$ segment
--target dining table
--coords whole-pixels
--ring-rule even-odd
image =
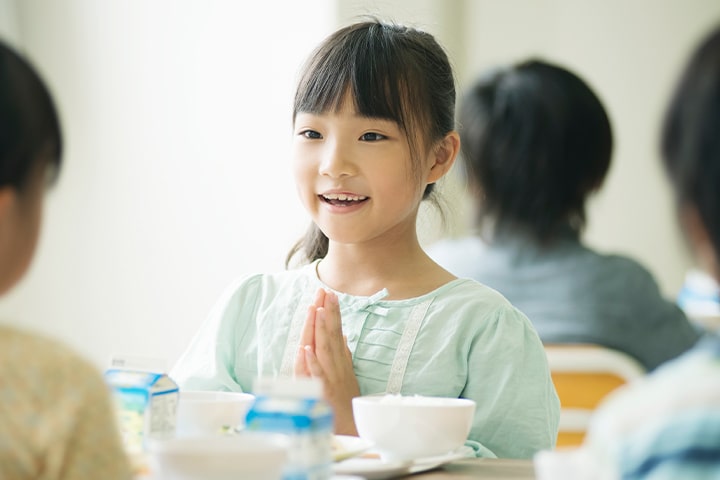
[[[479,458],[467,458],[449,463],[428,471],[392,478],[401,478],[405,480],[524,480],[536,480],[535,470],[532,460]],[[153,476],[147,472],[136,476],[134,480],[157,480]],[[334,479],[343,477],[330,477]]]
[[[525,480],[536,480],[533,460],[480,458],[468,458],[451,462],[431,470],[420,473],[411,474],[393,478],[401,478],[405,480]],[[158,480],[146,471],[135,476],[133,480]],[[334,479],[343,477],[330,477]]]
[[[391,480],[395,479],[416,480],[534,480],[538,478],[533,459],[518,459],[478,458],[469,456],[462,449],[448,454],[414,461],[409,464],[399,461],[383,462],[375,452],[366,452],[356,456],[351,445],[344,445],[350,448],[348,457],[336,458],[330,480],[366,479]],[[147,453],[132,457],[136,472],[132,480],[162,480],[163,476],[151,473],[151,458]],[[361,447],[359,438],[357,442],[357,449]]]
[[[466,479],[481,480],[536,480],[534,465],[532,460],[477,458],[469,458],[452,462],[426,472],[411,475],[403,478],[418,480],[462,480]]]

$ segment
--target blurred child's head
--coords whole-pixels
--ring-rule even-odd
[[[390,120],[398,124],[408,141],[415,173],[419,175],[419,163],[425,154],[454,130],[455,84],[453,71],[445,52],[432,35],[416,29],[375,20],[349,25],[337,31],[324,40],[310,57],[301,76],[295,97],[293,119],[300,113],[320,114],[339,111],[348,97],[353,101],[356,112],[363,116]],[[290,253],[288,261],[298,252],[309,261],[324,257],[327,252],[328,239],[313,224],[307,235]],[[434,190],[434,182],[426,186],[423,198],[428,198]]]
[[[478,224],[490,219],[498,230],[504,227],[519,228],[540,241],[547,241],[568,227],[579,233],[585,224],[585,202],[587,197],[602,185],[611,161],[612,135],[609,119],[601,102],[588,85],[575,74],[562,67],[538,60],[529,60],[507,68],[495,69],[483,75],[465,95],[460,107],[459,118],[463,157],[469,184],[479,201]]]
[[[42,209],[42,200],[48,177],[53,180],[60,166],[61,150],[61,131],[57,112],[49,91],[33,67],[10,47],[0,41],[0,293],[4,293],[18,281],[26,271],[34,252],[39,231]]]
[[[695,51],[684,71],[666,113],[662,139],[662,151],[665,168],[675,192],[682,223],[693,251],[705,269],[720,281],[720,60],[720,27],[708,35]]]

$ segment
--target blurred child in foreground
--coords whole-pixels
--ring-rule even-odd
[[[678,480],[720,478],[720,336],[709,334],[687,353],[664,365],[648,376],[613,393],[594,415],[583,448],[572,453],[584,474],[573,477],[580,479],[629,479]],[[667,111],[663,130],[662,151],[664,165],[675,194],[681,224],[692,251],[705,271],[720,281],[720,111],[720,27],[707,36],[694,53],[680,81]],[[539,462],[539,475],[548,463]],[[552,454],[537,457],[551,458]]]
[[[10,327],[0,325],[0,478],[17,480],[32,479],[54,480],[131,479],[130,469],[117,428],[108,390],[101,375],[92,365],[58,342]],[[61,129],[56,109],[48,89],[29,62],[0,41],[0,294],[4,294],[22,278],[33,258],[41,223],[44,193],[49,180],[55,180],[61,163]]]

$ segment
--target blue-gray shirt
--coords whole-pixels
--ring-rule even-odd
[[[476,237],[440,241],[430,246],[427,253],[444,267],[459,277],[472,278],[497,290],[505,296],[530,319],[544,343],[594,343],[616,349],[634,356],[649,370],[685,351],[695,343],[700,335],[678,306],[664,298],[650,272],[637,262],[624,256],[599,254],[583,245],[576,234],[568,232],[549,246],[541,247],[523,235],[500,234],[491,245]]]

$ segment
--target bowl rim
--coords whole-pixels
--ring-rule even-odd
[[[363,395],[352,399],[353,404],[357,404],[376,405],[381,408],[394,408],[398,407],[417,408],[464,408],[477,405],[474,400],[460,397],[449,397],[422,395],[404,395],[380,394],[373,394],[371,395]],[[392,396],[401,400],[408,399],[417,398],[421,400],[430,400],[430,402],[424,403],[411,403],[400,401],[386,401],[387,396]],[[441,403],[444,400],[450,402]]]

